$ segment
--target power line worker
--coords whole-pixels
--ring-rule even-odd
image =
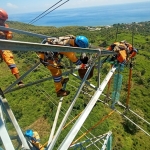
[[[137,54],[137,49],[132,46],[132,44],[128,43],[124,40],[120,42],[116,42],[111,45],[106,49],[109,50],[113,51],[117,53],[117,55],[113,56],[112,60],[115,59],[117,59],[118,62],[122,64],[125,64],[132,58]]]
[[[29,129],[25,131],[25,135],[35,147],[41,150],[45,150],[45,147],[44,149],[43,145],[40,144],[40,137],[38,133],[39,132],[34,131],[30,129]]]
[[[54,52],[40,52],[38,53],[41,63],[43,63],[49,69],[53,77],[54,81],[55,89],[58,97],[65,96],[69,95],[70,91],[64,90],[62,88],[64,83],[68,82],[69,80],[69,78],[64,78],[63,80],[62,73],[59,60],[58,59],[58,54],[63,55],[65,56],[74,63],[77,67],[78,68],[85,68],[86,64],[82,63],[82,61],[75,56],[77,55],[73,52],[58,52],[60,53]],[[69,46],[76,47],[87,48],[89,44],[88,39],[84,36],[76,36],[76,37],[72,35],[69,35],[67,36],[55,38],[47,38],[43,43],[47,44],[58,45]]]
[[[19,74],[18,68],[16,66],[14,59],[14,57],[11,51],[9,50],[0,50],[0,54],[1,60],[2,61],[4,60],[6,64],[7,64],[10,69],[12,73],[15,77],[17,79],[19,79],[20,75]],[[4,10],[0,8],[0,26],[5,26],[3,27],[9,28],[9,26],[4,22],[8,19],[8,15],[5,10]],[[13,36],[11,31],[0,31],[0,39],[4,39],[11,40]],[[20,86],[24,85],[23,84],[23,82],[21,81],[17,84]]]

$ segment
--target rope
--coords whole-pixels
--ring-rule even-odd
[[[129,101],[130,97],[131,85],[132,71],[132,61],[130,64],[129,76],[128,81],[128,92],[127,97],[126,104],[127,110],[129,107]]]
[[[73,145],[74,144],[84,136],[90,132],[95,128],[106,119],[112,114],[116,111],[114,110],[112,110],[109,114],[104,117],[98,122],[87,131],[77,139],[74,141],[73,141],[71,145]]]
[[[62,129],[63,130],[71,123],[78,117],[83,113],[81,112],[73,118],[70,122],[65,125]]]
[[[130,97],[131,85],[132,72],[133,66],[133,60],[131,57],[130,61],[130,65],[129,63],[130,67],[129,72],[128,85],[128,90],[126,104],[126,110],[125,110],[126,112],[129,108],[129,101]],[[133,38],[134,40],[134,28],[132,25],[132,48],[133,46],[134,42]]]

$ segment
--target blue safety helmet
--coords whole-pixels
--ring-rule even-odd
[[[33,135],[33,131],[29,129],[30,130],[26,130],[25,135],[26,136],[32,137]]]
[[[75,44],[78,46],[82,48],[87,48],[89,44],[89,43],[88,39],[84,36],[76,36],[75,40]]]

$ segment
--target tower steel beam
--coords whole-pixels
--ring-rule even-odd
[[[49,77],[37,80],[31,83],[28,83],[21,87],[11,88],[10,87],[8,91],[7,89],[2,92],[5,94],[18,90],[19,90],[23,88],[25,88],[33,85],[38,84],[42,82],[44,82],[48,80],[52,80],[54,78],[51,76]],[[72,72],[68,71],[65,71],[67,72],[62,73],[62,76]],[[23,76],[23,77],[28,74],[26,74],[25,72],[25,74],[21,76],[20,78]],[[16,81],[15,83],[17,83]],[[23,79],[24,78],[22,78],[22,79]],[[13,84],[14,84],[14,83],[13,82]],[[10,86],[11,86],[11,85],[10,84]]]
[[[7,131],[4,123],[0,117],[0,137],[6,150],[11,150],[9,149],[14,150],[15,150],[10,138]]]
[[[11,90],[13,86],[14,86],[25,77],[37,67],[40,65],[40,62],[37,62],[35,65],[24,74],[12,84],[8,87],[6,87],[8,88],[3,91],[4,93],[4,94],[8,92],[10,91],[8,90]]]
[[[59,147],[58,150],[61,150],[68,149],[72,142],[75,137],[82,126],[84,122],[90,113],[98,99],[102,93],[105,87],[112,76],[116,69],[114,66],[109,72],[97,90],[88,104],[81,115],[80,116],[74,125],[65,138]]]
[[[8,49],[14,51],[34,51],[36,52],[41,51],[45,51],[62,52],[77,52],[82,53],[80,52],[95,53],[100,54],[102,56],[112,55],[115,54],[114,52],[106,50],[94,49],[84,48],[74,47],[66,46],[54,45],[50,45],[49,43],[49,45],[38,43],[26,42],[18,41],[8,40],[4,40],[0,39],[0,49],[4,49],[2,50]]]
[[[4,112],[6,112],[6,114],[11,120],[11,121],[13,124],[16,130],[16,132],[17,132],[21,142],[22,142],[23,147],[27,149],[29,149],[29,147],[25,138],[22,132],[16,119],[10,107],[9,106],[6,98],[3,98],[0,94],[0,102],[2,105]],[[2,121],[1,123],[2,127],[3,127]],[[3,130],[2,130],[3,132],[5,131]]]
[[[50,36],[39,34],[34,33],[26,31],[16,29],[12,28],[7,28],[3,26],[0,26],[0,30],[8,31],[17,32],[15,33],[25,34],[31,36],[33,36],[41,38],[45,38],[52,37]]]

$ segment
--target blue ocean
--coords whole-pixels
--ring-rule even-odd
[[[39,19],[34,20],[31,24],[41,26],[53,26],[57,27],[68,26],[103,26],[116,24],[121,23],[126,23],[139,22],[150,21],[150,0],[149,2],[135,3],[117,5],[113,5],[101,6],[82,8],[64,9],[62,9],[58,8],[53,11],[49,10],[51,12],[44,16]],[[23,22],[28,24],[29,23],[38,16],[46,10],[43,10],[43,12],[39,12],[19,14],[13,14],[9,15],[9,19],[10,21],[14,21]]]

